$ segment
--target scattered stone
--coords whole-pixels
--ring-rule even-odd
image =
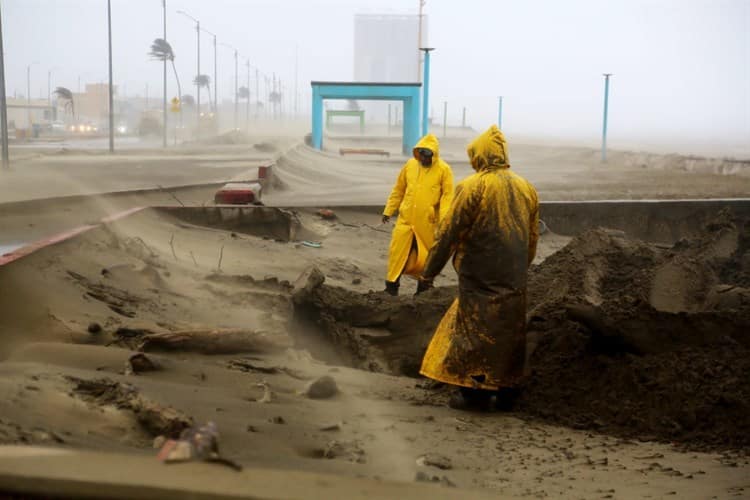
[[[282,425],[286,423],[285,419],[284,418],[280,416],[275,416],[277,417],[274,417],[269,420],[271,423],[278,424]]]
[[[96,322],[93,322],[88,325],[87,329],[88,333],[93,334],[98,334],[102,332],[102,328],[100,324]]]
[[[442,470],[448,470],[452,469],[452,462],[450,458],[439,454],[429,453],[422,456],[417,459],[417,465],[422,466],[428,466],[435,467]]]
[[[256,384],[257,387],[263,388],[264,392],[263,396],[256,401],[259,403],[266,404],[272,402],[273,394],[268,383],[265,380]]]
[[[362,282],[361,278],[354,278],[351,283],[354,285],[358,285],[362,283]]]
[[[307,386],[303,392],[303,394],[312,399],[327,399],[332,397],[338,393],[338,387],[333,377],[326,375],[313,381]]]
[[[440,477],[435,475],[430,475],[423,471],[418,471],[415,477],[415,481],[420,482],[427,482],[438,483],[444,486],[449,487],[456,487],[455,483],[452,482],[448,477],[444,476]]]
[[[327,432],[330,431],[340,431],[342,428],[342,422],[338,423],[323,426],[318,430]]]
[[[351,462],[362,464],[366,462],[365,452],[361,448],[357,441],[349,442],[345,442],[334,440],[329,442],[323,452],[323,457],[328,459],[343,458]]]
[[[258,430],[255,426],[251,425],[248,425],[246,429],[246,432],[250,432],[254,433],[259,431]]]
[[[132,375],[152,371],[156,371],[161,369],[160,365],[156,362],[142,353],[137,353],[130,356],[126,363],[125,375]]]
[[[165,436],[161,435],[158,436],[153,439],[152,447],[155,449],[159,449],[163,446],[167,439]]]

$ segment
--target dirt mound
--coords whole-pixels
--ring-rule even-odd
[[[456,295],[456,288],[438,288],[417,297],[402,296],[394,297],[381,293],[362,294],[342,288],[324,284],[324,275],[314,267],[299,279],[293,294],[294,318],[290,331],[294,332],[298,344],[320,359],[378,372],[417,376],[422,356],[438,323]]]
[[[589,230],[529,272],[528,297],[530,372],[517,408],[526,414],[577,428],[592,429],[628,437],[677,442],[696,449],[747,448],[750,443],[750,294],[747,287],[750,265],[748,223],[724,212],[695,239],[679,241],[671,247],[627,239],[623,233],[604,229]],[[322,275],[311,274],[294,292],[296,331],[315,332],[316,345],[332,345],[338,360],[355,367],[415,376],[425,348],[439,320],[456,295],[455,288],[440,288],[416,298],[357,293],[324,284]]]
[[[530,361],[532,370],[520,402],[521,411],[576,428],[596,429],[624,436],[671,441],[697,448],[746,448],[750,443],[750,296],[743,286],[748,275],[747,221],[735,219],[725,212],[696,239],[679,241],[672,248],[656,247],[642,242],[627,240],[620,234],[604,230],[586,232],[530,272],[530,336],[538,341]]]

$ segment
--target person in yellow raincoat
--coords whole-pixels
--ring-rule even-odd
[[[453,408],[481,407],[487,409],[495,395],[499,406],[504,406],[517,392],[515,388],[524,371],[526,348],[525,330],[527,269],[534,258],[539,234],[539,205],[536,191],[530,183],[510,170],[507,143],[501,131],[494,125],[470,144],[467,150],[470,161],[476,172],[458,184],[452,205],[442,222],[423,271],[423,279],[429,281],[439,274],[451,256],[459,278],[458,296],[442,319],[425,353],[420,372],[426,377],[459,387],[449,403]]]
[[[391,192],[383,212],[383,223],[387,223],[397,210],[398,216],[391,238],[385,291],[392,295],[398,295],[401,275],[405,274],[418,278],[421,274],[429,249],[432,245],[438,223],[447,212],[453,198],[453,175],[450,166],[439,157],[439,146],[437,138],[429,133],[419,141],[413,151],[414,156],[405,163]],[[419,281],[417,290],[418,294],[432,286],[432,281]]]

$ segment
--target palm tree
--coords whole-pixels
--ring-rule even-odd
[[[58,99],[65,101],[64,109],[66,110],[71,109],[71,116],[75,116],[75,112],[74,103],[73,93],[68,89],[64,87],[57,87],[54,92],[54,93]]]
[[[150,48],[149,56],[155,60],[162,61],[169,61],[172,66],[178,89],[178,95],[181,95],[181,86],[174,62],[175,56],[174,52],[170,44],[165,40],[160,38],[156,38]],[[182,117],[182,112],[180,109],[180,120]]]
[[[198,74],[194,79],[193,84],[200,88],[206,87],[208,92],[209,100],[209,109],[213,111],[213,105],[211,101],[211,91],[210,89],[211,79],[208,75],[202,74]]]

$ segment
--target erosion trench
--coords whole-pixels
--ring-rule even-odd
[[[522,395],[515,408],[522,414],[582,429],[593,429],[625,437],[675,442],[692,449],[746,449],[750,443],[750,218],[725,210],[672,244],[653,244],[628,237],[623,231],[600,228],[586,230],[540,264],[531,266],[528,277],[527,377],[522,384]],[[417,376],[424,351],[438,322],[458,293],[456,287],[439,287],[419,296],[392,297],[379,292],[361,293],[326,283],[324,274],[314,267],[301,276],[293,293],[294,315],[290,331],[295,332],[297,342],[320,358],[359,368],[399,375]]]

